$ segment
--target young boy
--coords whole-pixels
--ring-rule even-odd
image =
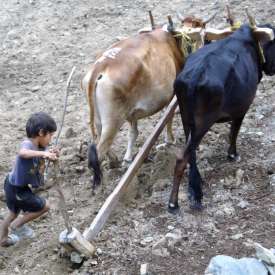
[[[53,135],[57,128],[54,119],[44,112],[39,112],[31,115],[26,124],[26,133],[28,138],[21,143],[20,149],[16,157],[15,165],[12,170],[5,179],[4,188],[7,206],[9,210],[8,216],[4,219],[0,228],[0,246],[9,246],[14,244],[19,241],[20,238],[33,237],[34,235],[32,229],[24,224],[39,217],[49,210],[49,204],[45,199],[33,193],[29,185],[34,188],[35,188],[43,184],[44,178],[43,176],[45,164],[45,159],[54,160],[58,159],[58,152],[56,149],[48,151],[46,149],[51,141]],[[20,210],[24,211],[23,216],[19,216]],[[11,230],[11,235],[8,234],[9,226]]]

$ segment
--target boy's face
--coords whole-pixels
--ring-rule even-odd
[[[49,132],[44,135],[42,131],[40,134],[39,132],[39,136],[38,140],[39,146],[44,148],[48,146],[52,139],[52,135],[53,136],[55,132]]]

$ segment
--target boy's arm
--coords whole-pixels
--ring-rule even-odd
[[[22,147],[19,151],[18,155],[23,158],[29,159],[30,158],[36,157],[40,157],[52,160],[56,160],[58,157],[56,153],[47,151],[39,151],[23,148]]]

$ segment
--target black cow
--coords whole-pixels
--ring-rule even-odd
[[[261,42],[266,62],[262,64],[258,47],[251,28],[247,25],[243,25],[239,30],[226,38],[210,44],[202,48],[195,53],[189,56],[183,70],[176,79],[174,84],[174,88],[178,101],[187,144],[182,156],[177,158],[174,174],[173,186],[169,201],[169,211],[173,212],[178,209],[178,192],[181,178],[188,162],[190,164],[188,194],[191,208],[199,209],[203,208],[201,203],[203,195],[201,187],[202,180],[196,164],[196,149],[203,137],[213,124],[217,122],[227,122],[231,121],[230,144],[228,151],[228,159],[235,160],[238,156],[236,149],[236,141],[239,130],[245,115],[254,99],[258,84],[262,77],[262,70],[268,75],[275,75],[275,41]],[[265,25],[265,27],[271,28],[275,33],[275,29],[270,26]]]

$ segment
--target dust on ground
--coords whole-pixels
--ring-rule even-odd
[[[249,243],[254,240],[267,247],[274,246],[275,234],[274,172],[275,168],[275,95],[274,91],[275,79],[265,77],[259,87],[256,99],[245,119],[238,141],[238,148],[242,159],[238,164],[226,161],[228,125],[215,125],[202,142],[198,154],[200,171],[205,181],[204,190],[205,211],[196,214],[189,210],[186,195],[186,176],[184,177],[179,200],[181,212],[173,216],[166,211],[176,153],[182,147],[184,141],[182,128],[178,114],[174,122],[176,144],[158,150],[154,147],[151,153],[153,161],[144,164],[131,185],[131,190],[119,206],[95,241],[99,249],[96,257],[84,262],[81,267],[73,266],[68,259],[61,257],[58,241],[59,234],[65,227],[58,209],[58,197],[53,187],[40,192],[53,204],[50,214],[32,223],[36,236],[32,241],[21,242],[14,247],[0,250],[0,274],[138,274],[141,263],[148,263],[150,272],[154,274],[202,274],[212,256],[220,253],[236,257],[250,256],[254,253]],[[88,111],[85,96],[80,89],[80,79],[99,51],[105,49],[119,38],[135,34],[141,28],[149,25],[147,10],[152,9],[156,22],[164,22],[168,14],[175,16],[176,12],[199,15],[205,18],[217,9],[218,15],[210,25],[221,27],[226,25],[224,18],[224,4],[220,1],[149,1],[133,0],[129,1],[47,0],[5,0],[0,2],[0,39],[1,43],[0,68],[0,117],[1,133],[0,185],[2,190],[5,175],[10,169],[20,142],[25,136],[25,122],[31,113],[42,110],[51,113],[60,123],[65,93],[66,81],[73,65],[77,67],[73,79],[65,125],[60,144],[62,151],[61,162],[62,184],[73,224],[80,230],[84,230],[92,221],[103,202],[112,191],[123,174],[123,168],[107,170],[104,187],[92,195],[89,172],[87,168],[86,156],[79,155],[80,144],[89,140]],[[271,9],[273,1],[241,1],[229,1],[236,16],[244,21],[244,9],[246,5],[260,22],[275,23],[275,12]],[[161,113],[141,122],[139,127],[140,133],[137,143],[140,147],[160,117]],[[123,126],[113,147],[121,160],[126,149],[127,127]],[[0,215],[5,215],[6,209],[2,195],[0,203]],[[162,135],[156,144],[164,142]],[[173,238],[166,237],[171,232]]]

